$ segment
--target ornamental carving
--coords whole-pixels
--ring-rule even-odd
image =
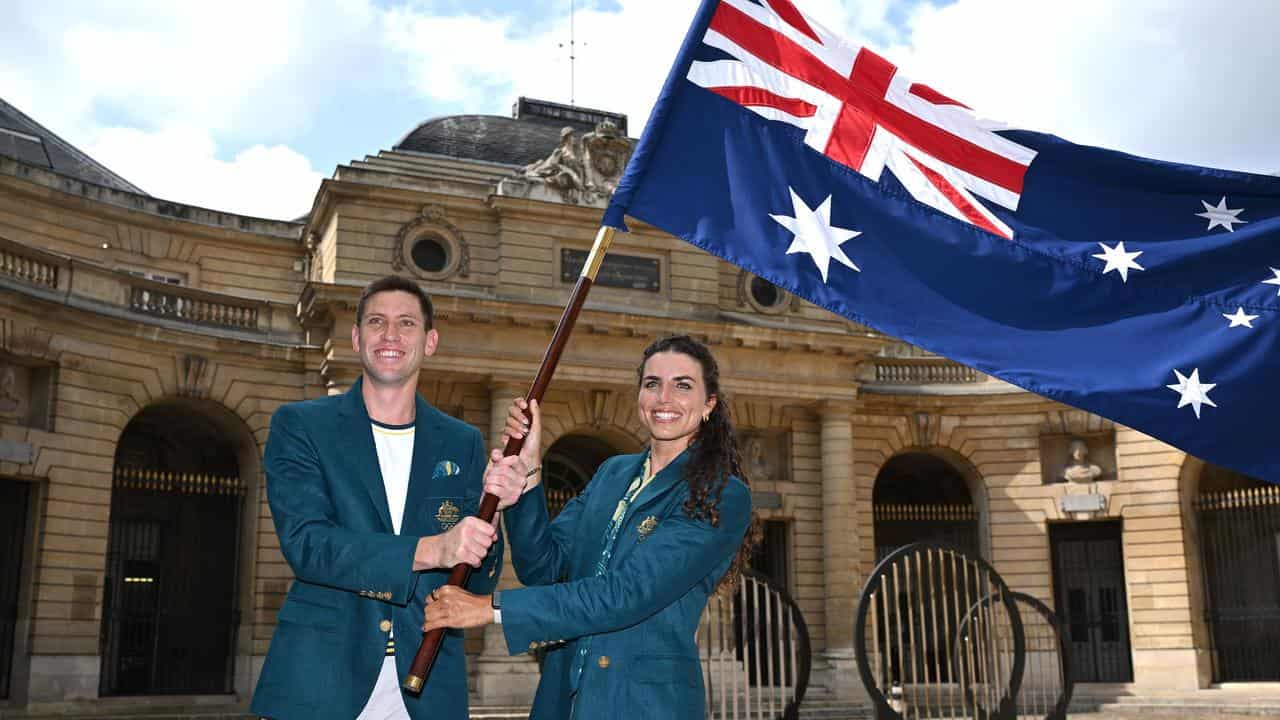
[[[452,275],[468,277],[470,262],[469,249],[460,229],[446,217],[444,209],[436,205],[425,205],[418,216],[402,226],[397,235],[392,254],[392,268],[398,272],[407,268],[416,274],[427,279],[439,280]],[[413,243],[426,236],[432,236],[442,244],[448,256],[444,267],[438,271],[429,271],[418,267],[410,257]]]
[[[561,129],[559,145],[545,158],[527,165],[512,178],[500,182],[499,194],[525,197],[555,196],[562,202],[569,204],[599,205],[605,203],[615,190],[633,150],[632,142],[620,132],[616,124],[607,119],[598,124],[594,130],[579,137],[570,126]]]
[[[784,431],[772,430],[744,430],[739,432],[739,442],[741,450],[741,467],[751,482],[785,481],[790,478],[789,457],[790,446],[789,437]]]
[[[208,363],[207,359],[199,355],[187,354],[182,357],[178,388],[178,395],[182,397],[203,398],[208,396],[209,389],[205,380],[206,370]]]

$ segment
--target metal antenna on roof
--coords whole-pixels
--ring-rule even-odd
[[[570,105],[575,105],[576,96],[575,77],[576,45],[575,28],[576,0],[570,0],[570,38],[568,43],[569,55],[570,83]],[[565,44],[561,42],[560,47],[564,48]],[[586,41],[582,45],[587,46]]]

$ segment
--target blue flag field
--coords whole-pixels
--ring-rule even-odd
[[[1280,178],[1167,163],[1074,144],[1052,135],[995,127],[940,90],[904,78],[888,60],[845,41],[813,22],[790,0],[703,0],[606,216],[604,224],[624,228],[624,215],[652,224],[838,314],[1049,398],[1113,419],[1211,462],[1272,482],[1280,481]]]

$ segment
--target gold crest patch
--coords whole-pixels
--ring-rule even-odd
[[[460,509],[455,504],[446,499],[439,507],[435,517],[443,529],[447,531],[457,524],[460,519]]]
[[[637,529],[640,541],[642,541],[648,537],[658,525],[658,519],[654,516],[649,516],[640,523]]]

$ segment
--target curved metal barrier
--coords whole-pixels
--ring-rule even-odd
[[[1063,623],[1043,602],[1025,593],[1013,592],[1013,598],[1022,618],[1026,640],[1027,660],[1017,699],[1018,717],[1039,720],[1065,720],[1075,681],[1071,678]]]
[[[757,572],[745,570],[738,591],[730,596],[712,595],[704,612],[697,635],[704,676],[708,718],[736,718],[796,720],[808,685],[811,657],[808,629],[797,605],[785,591]]]
[[[960,717],[978,720],[1012,720],[1016,715],[1016,702],[1027,653],[1022,620],[1011,591],[990,565],[943,544],[924,542],[902,547],[887,555],[875,568],[864,587],[855,618],[854,641],[859,673],[881,719]]]
[[[1015,717],[1030,720],[1065,720],[1073,684],[1070,679],[1062,623],[1041,601],[1027,594],[1015,591],[1010,593],[1023,625],[1025,640],[1025,661],[1014,704]],[[956,637],[963,639],[971,633],[970,624],[983,622],[993,598],[988,597],[978,601],[961,620]],[[1012,632],[1006,628],[999,628],[1000,633]],[[1002,612],[996,619],[998,624],[1004,616]],[[966,687],[965,679],[961,678],[961,686]]]

